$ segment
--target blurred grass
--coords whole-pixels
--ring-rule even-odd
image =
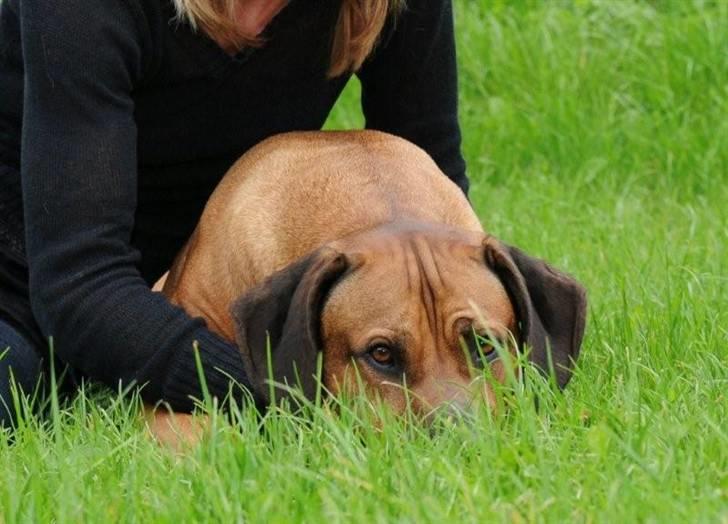
[[[339,417],[317,408],[308,420],[275,412],[260,426],[249,411],[233,426],[219,420],[219,428],[201,448],[181,458],[158,449],[141,431],[135,402],[104,395],[82,394],[51,423],[32,421],[18,432],[14,445],[0,441],[0,522],[156,521],[165,522],[217,521],[288,522],[292,521],[431,522],[458,521],[539,522],[728,522],[728,256],[725,249],[728,233],[728,1],[587,1],[569,2],[456,0],[463,146],[473,184],[471,198],[487,230],[575,274],[590,290],[590,317],[580,368],[565,394],[536,414],[527,401],[500,420],[481,414],[470,424],[459,424],[432,434],[392,418],[378,431],[367,416],[343,408]],[[351,84],[329,120],[329,127],[360,127],[357,84]]]

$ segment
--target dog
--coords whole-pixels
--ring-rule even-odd
[[[239,346],[253,394],[265,403],[272,402],[269,376],[277,383],[297,384],[307,398],[316,395],[317,354],[322,353],[322,382],[333,396],[345,392],[379,398],[399,413],[409,408],[425,414],[443,405],[465,409],[476,400],[495,406],[493,387],[473,378],[487,365],[497,381],[505,380],[504,354],[513,356],[527,348],[532,363],[553,376],[560,389],[567,385],[580,351],[586,318],[586,290],[571,277],[485,233],[465,195],[420,147],[387,133],[368,131],[289,132],[267,139],[247,152],[233,165],[209,199],[198,226],[169,271],[155,287],[192,316],[204,317],[210,330]],[[161,440],[169,440],[171,427],[183,433],[196,433],[188,418],[171,424],[169,414],[158,410],[151,427]]]

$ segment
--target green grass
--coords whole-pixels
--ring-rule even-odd
[[[456,3],[461,79],[461,118],[474,204],[488,231],[575,274],[590,292],[589,322],[580,367],[567,391],[535,413],[527,392],[517,395],[509,416],[492,419],[486,415],[430,433],[412,424],[386,417],[381,430],[373,428],[372,417],[343,407],[339,416],[317,407],[306,420],[278,412],[267,417],[261,432],[252,413],[244,411],[233,426],[220,420],[216,431],[199,449],[180,457],[160,449],[144,435],[135,402],[104,394],[84,394],[44,422],[33,420],[18,431],[14,445],[0,440],[0,522],[156,521],[169,522],[219,521],[286,522],[296,521],[517,522],[728,522],[728,204],[728,1],[637,1],[521,2],[461,0]],[[352,84],[331,117],[329,127],[360,125],[356,85]]]

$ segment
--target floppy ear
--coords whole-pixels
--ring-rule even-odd
[[[563,389],[570,380],[574,365],[579,355],[585,327],[587,301],[585,288],[571,277],[553,268],[541,260],[529,256],[516,248],[504,245],[492,238],[485,240],[485,257],[488,264],[500,278],[513,302],[520,325],[520,344],[526,343],[531,348],[530,359],[541,370],[547,374],[553,368],[558,386]]]
[[[247,292],[234,303],[231,310],[237,333],[237,340],[254,394],[267,405],[273,401],[270,395],[268,357],[267,347],[270,346],[272,380],[278,383],[286,383],[291,386],[300,385],[306,398],[313,398],[316,390],[315,374],[318,351],[322,349],[320,337],[320,316],[326,298],[335,281],[349,268],[346,256],[329,248],[321,248],[277,272],[260,284]],[[286,397],[284,393],[276,397]]]

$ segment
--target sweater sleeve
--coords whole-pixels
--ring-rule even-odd
[[[142,386],[141,393],[146,402],[167,401],[175,410],[189,410],[194,406],[190,397],[202,398],[193,347],[196,340],[210,394],[223,398],[229,390],[229,377],[245,385],[245,377],[238,349],[209,332],[201,319],[193,319],[149,289],[136,268],[140,254],[130,246],[137,194],[136,130],[131,92],[142,75],[149,41],[142,10],[131,0],[27,0],[20,3],[20,11],[25,80],[21,167],[32,309],[44,335],[54,337],[56,352],[61,359],[91,378],[113,387],[135,384]]]
[[[392,28],[386,29],[379,46],[358,74],[362,84],[362,105],[367,127],[384,131],[401,136],[417,144],[430,154],[444,173],[467,194],[469,184],[465,172],[465,163],[460,150],[461,136],[458,120],[457,73],[452,7],[451,0],[408,0],[404,11],[398,16]]]

